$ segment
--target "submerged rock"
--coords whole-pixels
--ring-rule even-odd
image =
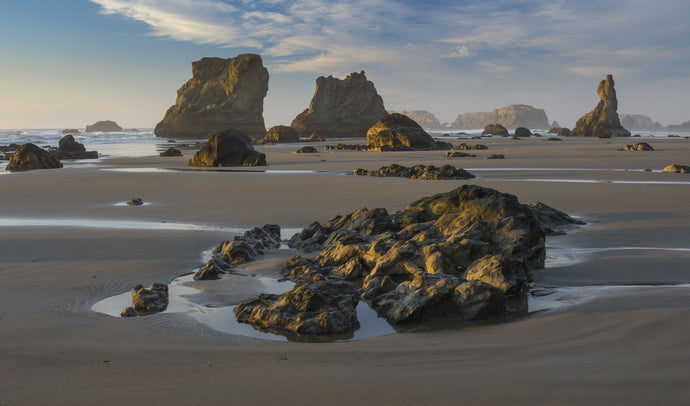
[[[49,169],[62,168],[63,166],[61,162],[46,151],[31,143],[27,143],[17,147],[15,152],[11,157],[7,166],[6,165],[6,170],[14,172],[42,169]]]
[[[164,284],[154,283],[147,289],[138,283],[131,291],[131,294],[133,303],[132,307],[124,309],[120,316],[124,317],[145,316],[161,312],[167,309],[168,303],[168,286]]]
[[[595,109],[581,117],[577,122],[575,128],[571,131],[572,135],[577,136],[605,138],[618,137],[630,137],[630,132],[621,126],[617,110],[618,105],[613,77],[609,74],[606,79],[601,81],[597,90],[600,100]]]
[[[193,77],[178,90],[176,103],[169,108],[161,122],[156,125],[155,132],[156,137],[205,139],[215,133],[231,129],[241,132],[253,138],[263,138],[266,134],[263,116],[263,102],[268,90],[269,75],[260,55],[252,54],[241,54],[234,58],[203,58],[192,63]]]
[[[257,152],[252,145],[250,139],[239,131],[233,130],[227,130],[222,132],[212,135],[202,149],[195,154],[193,158],[188,161],[188,166],[207,167],[251,166],[266,166],[266,158],[265,154]]]

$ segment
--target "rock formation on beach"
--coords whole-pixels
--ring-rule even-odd
[[[647,143],[643,142],[632,145],[626,145],[624,148],[625,151],[654,151],[653,147]]]
[[[635,131],[640,130],[645,131],[643,130],[653,131],[662,130],[665,128],[659,123],[653,121],[651,117],[645,115],[635,114],[619,114],[620,125],[629,130],[633,130]]]
[[[662,172],[667,173],[690,173],[690,166],[675,164],[670,164],[663,168]]]
[[[61,162],[50,154],[50,153],[31,143],[20,145],[11,157],[7,166],[6,165],[6,170],[13,172],[25,171],[39,169],[47,169],[62,168],[63,166]]]
[[[518,137],[530,137],[532,134],[530,130],[524,127],[519,127],[515,129],[515,136]]]
[[[441,124],[434,114],[427,111],[421,110],[415,110],[413,111],[403,111],[402,114],[408,117],[418,123],[422,128],[429,129],[433,130],[442,128]]]
[[[508,136],[509,134],[508,130],[503,126],[499,124],[487,124],[484,129],[482,133],[482,135],[489,135]]]
[[[176,103],[168,109],[162,121],[157,124],[155,132],[157,137],[205,139],[214,133],[228,129],[235,129],[253,138],[263,138],[266,132],[263,116],[263,101],[268,89],[269,74],[262,61],[261,56],[253,54],[243,54],[233,58],[203,58],[192,63],[193,77],[179,89]]]
[[[516,104],[512,104],[499,109],[496,109],[491,112],[467,113],[460,114],[456,120],[450,125],[456,129],[478,129],[483,128],[489,124],[499,124],[509,129],[514,129],[518,127],[525,127],[531,129],[545,129],[550,127],[544,110],[535,108],[529,105]]]
[[[569,128],[563,127],[551,127],[553,128],[549,129],[548,133],[556,134],[560,136],[572,136],[571,131]]]
[[[105,120],[107,121],[99,121],[91,125],[86,125],[86,132],[120,132],[124,130],[120,127],[115,121]]]
[[[266,134],[265,138],[263,140],[264,143],[277,143],[298,142],[300,141],[299,134],[294,128],[287,126],[282,125],[278,125],[270,128]]]
[[[147,289],[141,285],[137,285],[131,290],[131,294],[133,303],[131,307],[124,309],[121,314],[121,317],[128,317],[145,316],[161,312],[167,309],[168,303],[168,286],[160,283],[154,283]]]
[[[209,167],[250,166],[266,166],[266,158],[265,154],[257,152],[252,145],[250,139],[239,131],[233,130],[227,130],[218,133],[211,136],[206,144],[188,162],[188,166]]]
[[[183,156],[182,152],[180,150],[173,147],[170,147],[164,151],[159,154],[160,157],[176,157]]]
[[[367,146],[372,147],[388,147],[394,149],[409,149],[413,150],[422,149],[439,149],[439,145],[420,125],[410,118],[402,114],[394,113],[386,116],[377,121],[366,133],[367,139]]]
[[[306,153],[313,154],[318,153],[318,150],[315,148],[310,146],[306,146],[297,150],[296,153]]]
[[[600,100],[595,109],[581,117],[577,122],[575,127],[571,132],[572,135],[577,136],[606,138],[617,137],[628,137],[631,135],[629,131],[622,127],[618,116],[617,109],[618,103],[615,90],[613,77],[610,73],[606,78],[600,82],[597,90]]]
[[[396,164],[383,167],[377,170],[369,171],[359,168],[354,170],[355,175],[363,176],[365,175],[377,177],[403,177],[413,179],[445,180],[471,179],[476,177],[462,168],[457,168],[451,165],[444,165],[441,167],[436,167],[432,165],[416,165],[411,167],[407,167]]]
[[[314,136],[327,138],[358,137],[366,137],[367,130],[379,120],[387,115],[382,99],[378,94],[372,82],[367,79],[364,72],[352,73],[343,80],[332,77],[319,77],[316,81],[316,89],[309,108],[300,113],[292,122],[290,126],[299,132],[300,137],[310,137]]]
[[[72,134],[67,134],[59,140],[57,149],[48,151],[52,156],[59,160],[68,159],[98,159],[98,151],[87,151],[85,146],[75,140]]]

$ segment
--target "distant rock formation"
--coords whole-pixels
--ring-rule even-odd
[[[365,137],[368,129],[380,119],[387,115],[382,98],[378,95],[373,83],[367,80],[364,72],[352,73],[343,80],[332,77],[319,77],[316,81],[316,89],[309,107],[301,113],[292,121],[291,126],[298,132],[301,137],[310,137],[314,136],[330,138],[351,137]]]
[[[499,109],[496,109],[491,112],[467,113],[460,114],[456,120],[450,125],[455,129],[476,129],[483,128],[489,124],[499,124],[509,129],[514,129],[518,127],[525,127],[531,129],[545,129],[550,127],[544,110],[535,108],[533,106],[520,104],[516,105],[512,104]]]
[[[629,130],[643,130],[655,131],[662,130],[665,128],[659,123],[653,121],[651,117],[645,115],[635,114],[619,114],[620,125]]]
[[[189,160],[188,166],[208,167],[249,166],[266,166],[266,158],[265,154],[255,151],[249,138],[240,132],[235,130],[228,130],[212,135],[202,149],[195,154],[193,158]]]
[[[558,122],[554,120],[551,126],[553,128],[561,127],[559,123]]]
[[[439,149],[438,145],[430,135],[416,122],[403,114],[395,113],[386,116],[375,123],[367,132],[367,146],[372,147],[384,147],[418,149]]]
[[[606,138],[617,137],[628,137],[631,135],[629,131],[622,127],[617,112],[617,100],[613,77],[610,73],[605,80],[601,81],[597,90],[600,100],[595,109],[581,117],[577,122],[575,127],[571,132],[572,135],[577,136]]]
[[[262,62],[261,56],[253,54],[243,54],[233,58],[203,58],[192,63],[193,77],[179,89],[176,103],[168,109],[162,121],[157,124],[154,132],[157,137],[204,139],[217,132],[229,129],[235,129],[253,138],[264,138],[266,131],[263,116],[263,101],[268,89],[269,74]]]
[[[563,127],[554,127],[550,129],[549,129],[548,133],[551,133],[556,134],[560,136],[571,136],[571,131],[569,128]]]
[[[79,130],[77,129],[64,129],[62,132],[62,134],[77,134],[77,135],[81,134]]]
[[[509,134],[508,130],[503,126],[499,124],[490,124],[486,125],[482,133],[482,135],[489,135],[508,136]]]
[[[690,131],[690,121],[689,121],[684,122],[684,123],[676,125],[669,125],[665,128],[670,131]]]
[[[30,143],[26,143],[18,147],[10,159],[5,169],[14,172],[25,171],[39,169],[48,169],[61,168],[63,167],[62,163],[47,152],[34,144]]]
[[[414,111],[403,111],[402,114],[410,118],[419,124],[422,128],[429,129],[438,129],[442,128],[441,124],[434,114],[427,111],[421,110],[416,110]]]
[[[99,121],[91,125],[86,125],[86,132],[121,132],[124,130],[116,122],[108,120],[104,121]]]

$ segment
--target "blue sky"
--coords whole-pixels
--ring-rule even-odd
[[[101,119],[112,119],[127,127],[154,127],[174,101],[178,87],[191,77],[191,62],[205,56],[231,57],[246,52],[260,53],[271,75],[264,113],[267,125],[287,124],[309,104],[317,76],[332,74],[339,77],[363,69],[376,86],[388,110],[422,109],[434,112],[441,121],[453,121],[460,112],[487,111],[517,102],[545,109],[549,118],[569,127],[597,103],[596,85],[608,72],[615,75],[621,113],[644,113],[666,125],[690,120],[690,3],[686,0],[560,0],[450,1],[358,0],[343,2],[324,0],[15,0],[0,2],[0,128],[80,127]]]

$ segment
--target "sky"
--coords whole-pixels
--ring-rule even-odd
[[[0,0],[0,128],[80,128],[99,120],[114,120],[124,127],[151,128],[160,120],[175,101],[177,89],[191,77],[191,62],[207,56],[230,58],[242,53],[259,53],[269,71],[269,90],[263,107],[266,126],[288,123],[310,103],[317,77],[331,75],[342,78],[351,72],[364,70],[379,92],[388,111],[428,110],[444,122],[452,122],[462,112],[489,111],[510,104],[526,104],[545,109],[548,119],[570,127],[597,104],[596,86],[609,72],[615,77],[620,113],[646,114],[665,125],[690,121],[690,1],[684,0],[483,0],[479,1],[399,0]]]

